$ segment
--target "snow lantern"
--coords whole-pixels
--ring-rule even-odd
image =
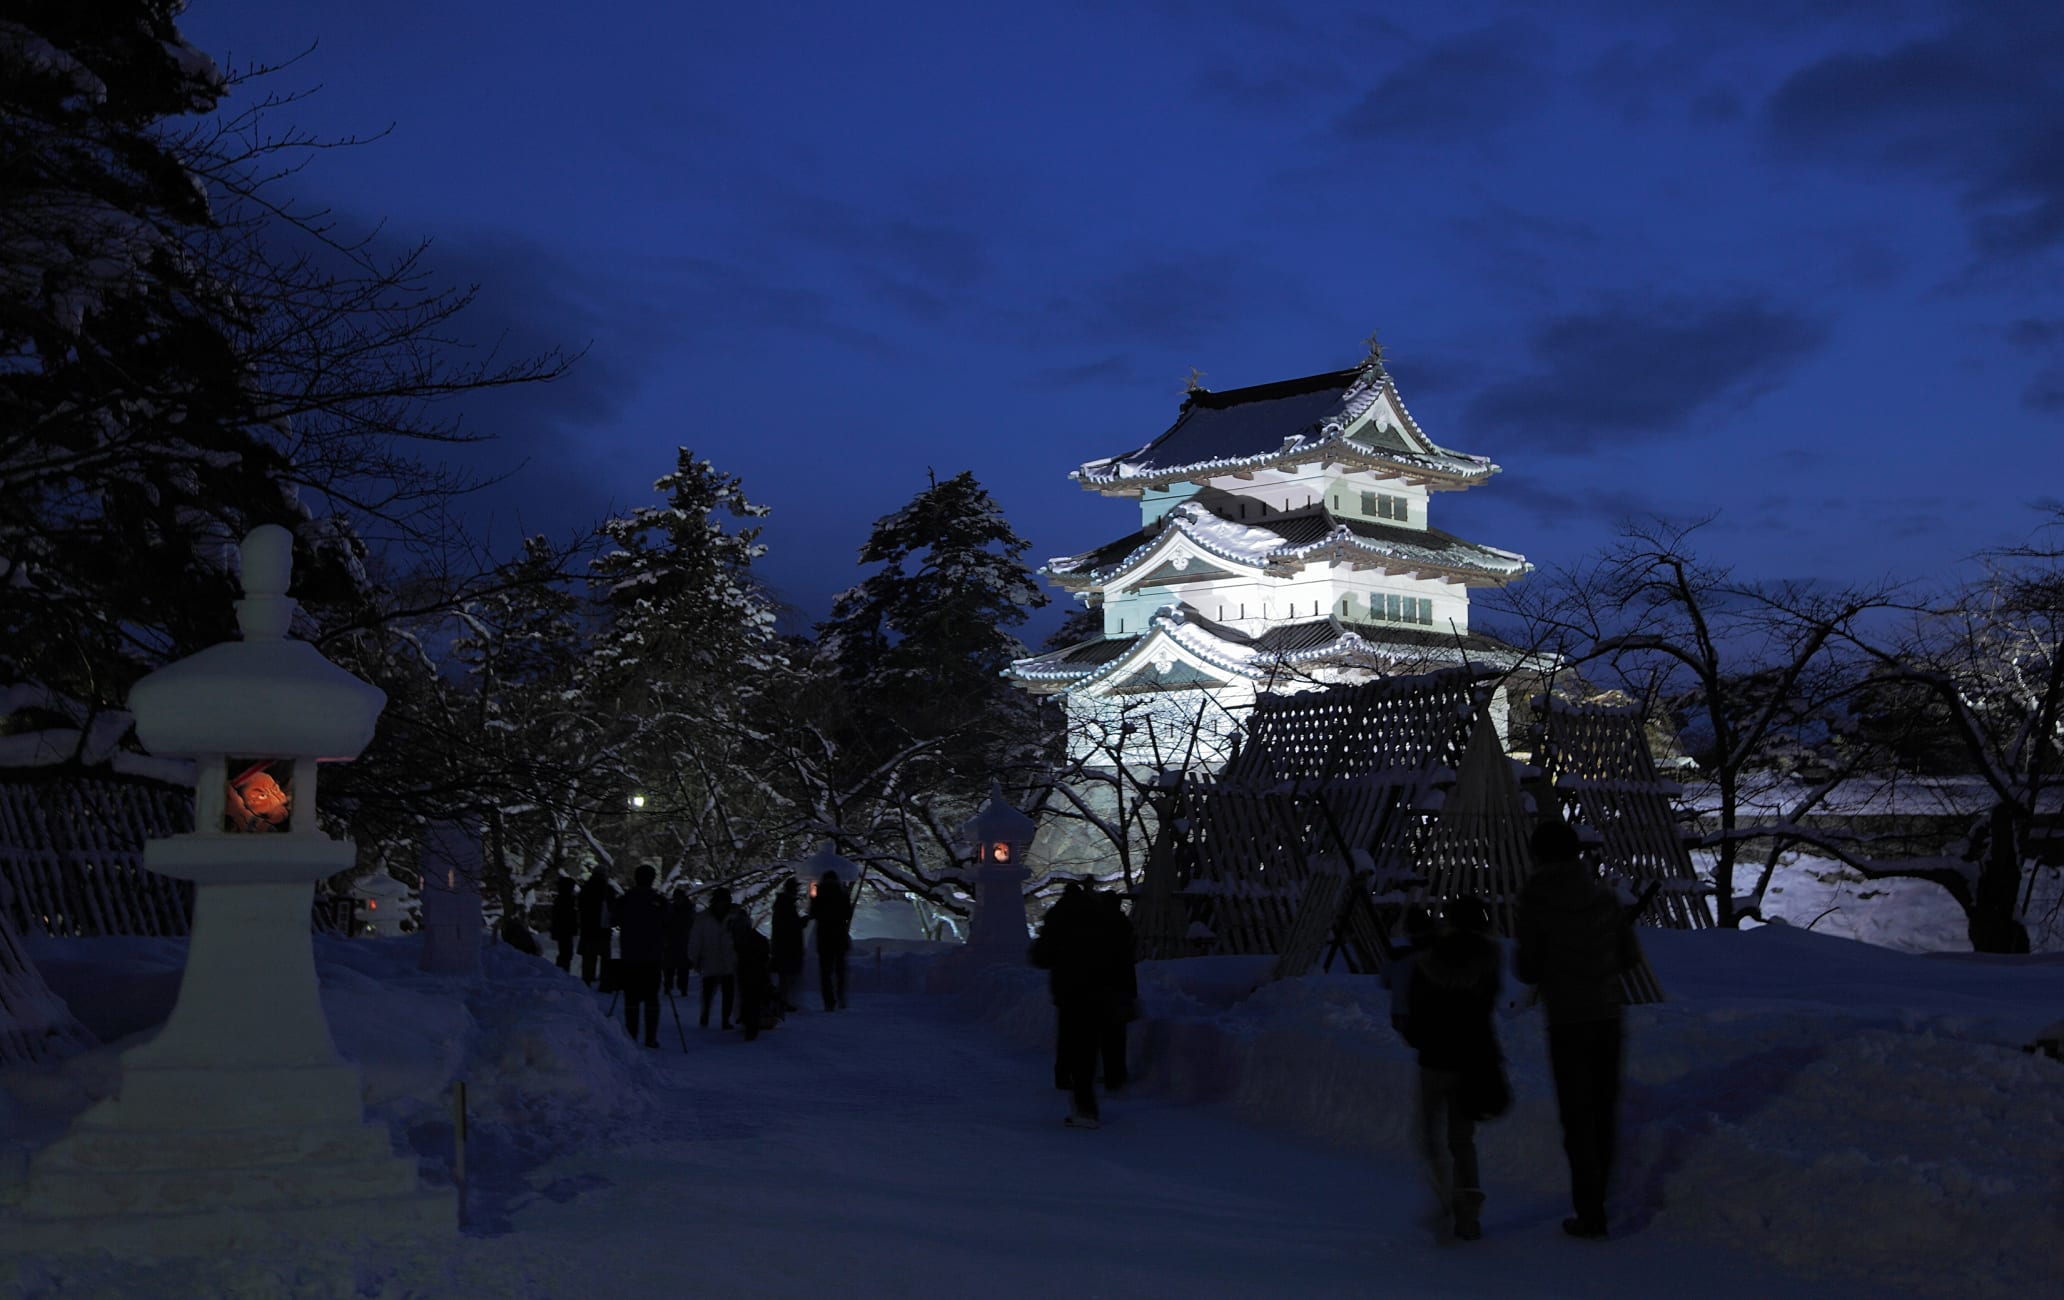
[[[146,842],[145,867],[194,884],[193,922],[179,993],[170,1017],[154,1039],[123,1052],[118,1092],[83,1113],[67,1135],[36,1155],[25,1203],[37,1219],[67,1220],[80,1232],[111,1217],[166,1216],[158,1244],[173,1250],[207,1249],[257,1214],[327,1213],[355,1205],[368,1223],[423,1222],[426,1198],[418,1192],[414,1158],[395,1158],[385,1129],[363,1122],[360,1073],[337,1054],[319,996],[310,929],[315,883],[352,865],[354,845],[321,833],[316,817],[318,763],[352,759],[369,743],[386,696],[287,635],[297,602],[288,597],[293,538],[271,524],[254,529],[241,545],[244,597],[235,607],[243,636],[162,668],[134,686],[129,701],[140,739],[156,756],[192,758],[197,772],[195,831]]]
[[[410,930],[410,907],[412,891],[409,886],[396,879],[382,867],[353,882],[350,889],[350,896],[359,903],[362,909],[357,919],[361,934],[379,937],[399,936]]]
[[[969,929],[968,950],[984,957],[1014,961],[1022,960],[1029,931],[1021,886],[1030,874],[1023,862],[1036,831],[1035,822],[1006,801],[998,782],[993,782],[989,800],[960,830],[975,856],[972,873],[977,898]]]
[[[832,841],[826,841],[814,855],[797,863],[795,867],[795,877],[803,887],[807,896],[814,898],[817,885],[827,871],[835,873],[849,891],[856,884],[859,872],[857,865],[837,853]]]

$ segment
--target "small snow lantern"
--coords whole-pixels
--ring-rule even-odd
[[[1030,874],[1023,862],[1036,832],[1036,823],[1005,800],[999,783],[993,782],[989,800],[961,829],[962,838],[968,843],[974,858],[972,873],[977,900],[969,929],[969,952],[985,959],[1022,961],[1029,930],[1021,887]]]

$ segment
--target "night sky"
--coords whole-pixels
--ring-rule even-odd
[[[482,286],[471,335],[518,351],[557,342],[590,349],[575,375],[550,389],[474,403],[467,418],[498,439],[477,463],[516,473],[475,509],[499,531],[565,531],[650,497],[679,443],[703,451],[772,508],[763,571],[806,623],[860,575],[853,558],[871,523],[939,475],[972,469],[1041,559],[1107,542],[1137,526],[1136,506],[1083,493],[1065,477],[1078,462],[1140,445],[1172,422],[1191,366],[1218,390],[1353,365],[1378,330],[1405,400],[1433,438],[1506,467],[1489,485],[1436,502],[1434,523],[1549,565],[1580,562],[1628,512],[1720,513],[1704,549],[1752,577],[1937,578],[1979,548],[2023,540],[2064,490],[2064,5],[1647,1],[1343,5],[1155,0],[1133,4],[545,4],[516,0],[197,0],[182,28],[225,66],[310,52],[276,84],[322,89],[282,119],[323,134],[393,132],[365,148],[325,153],[293,186],[391,241],[431,235],[440,274]]]

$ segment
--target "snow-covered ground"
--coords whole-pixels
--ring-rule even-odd
[[[852,1011],[802,1014],[757,1042],[666,1021],[664,1052],[634,1049],[595,996],[545,963],[494,947],[480,983],[415,971],[416,939],[318,941],[325,1000],[340,1046],[366,1069],[368,1106],[434,1182],[449,1180],[449,1081],[470,1080],[469,1223],[463,1234],[395,1249],[290,1241],[231,1260],[122,1260],[49,1248],[0,1263],[0,1285],[21,1296],[421,1296],[802,1295],[1997,1296],[2043,1294],[2064,1276],[2064,1066],[2017,1049],[2064,1012],[2064,960],[1901,954],[1782,925],[1749,932],[1643,933],[1671,1001],[1633,1010],[1615,1241],[1601,1245],[1562,1238],[1564,1176],[1537,1016],[1511,1007],[1504,1030],[1518,1104],[1480,1137],[1490,1199],[1482,1243],[1436,1246],[1418,1225],[1424,1198],[1407,1137],[1412,1071],[1374,980],[1324,975],[1256,988],[1265,960],[1203,959],[1142,967],[1147,1020],[1134,1033],[1141,1080],[1093,1134],[1062,1129],[1063,1097],[1049,1086],[1051,1013],[1037,972],[1000,968],[951,993],[923,993],[937,954],[910,942],[857,952]],[[111,1044],[152,1032],[176,988],[176,942],[41,940],[32,949],[53,987]],[[0,1196],[18,1179],[21,1159],[109,1080],[106,1047],[58,1069],[0,1074]]]

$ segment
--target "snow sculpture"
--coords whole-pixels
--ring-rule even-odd
[[[989,800],[961,829],[962,837],[976,853],[972,874],[976,897],[966,949],[969,959],[979,964],[1023,962],[1030,934],[1021,886],[1030,874],[1022,862],[1037,830],[1034,821],[1006,802],[999,783],[993,782]]]
[[[286,637],[296,602],[287,596],[293,543],[286,529],[269,525],[254,530],[241,546],[245,597],[236,607],[243,640],[218,645],[150,674],[130,694],[139,737],[155,755],[193,757],[198,771],[195,831],[147,842],[146,868],[195,883],[194,920],[176,1007],[155,1039],[123,1052],[118,1093],[85,1112],[66,1135],[31,1160],[23,1227],[92,1243],[175,1252],[221,1250],[265,1232],[373,1233],[454,1219],[451,1200],[419,1192],[415,1161],[393,1155],[387,1130],[363,1122],[360,1072],[338,1056],[320,1000],[309,922],[315,882],[352,865],[354,845],[321,834],[315,819],[318,762],[353,759],[371,739],[385,694],[327,662],[311,645]],[[273,779],[249,810],[268,833],[250,833],[228,803],[233,784],[257,771]]]
[[[418,963],[421,970],[441,973],[478,974],[481,969],[481,948],[485,927],[480,887],[483,859],[477,827],[463,822],[433,822],[424,829],[421,846],[423,949]]]

